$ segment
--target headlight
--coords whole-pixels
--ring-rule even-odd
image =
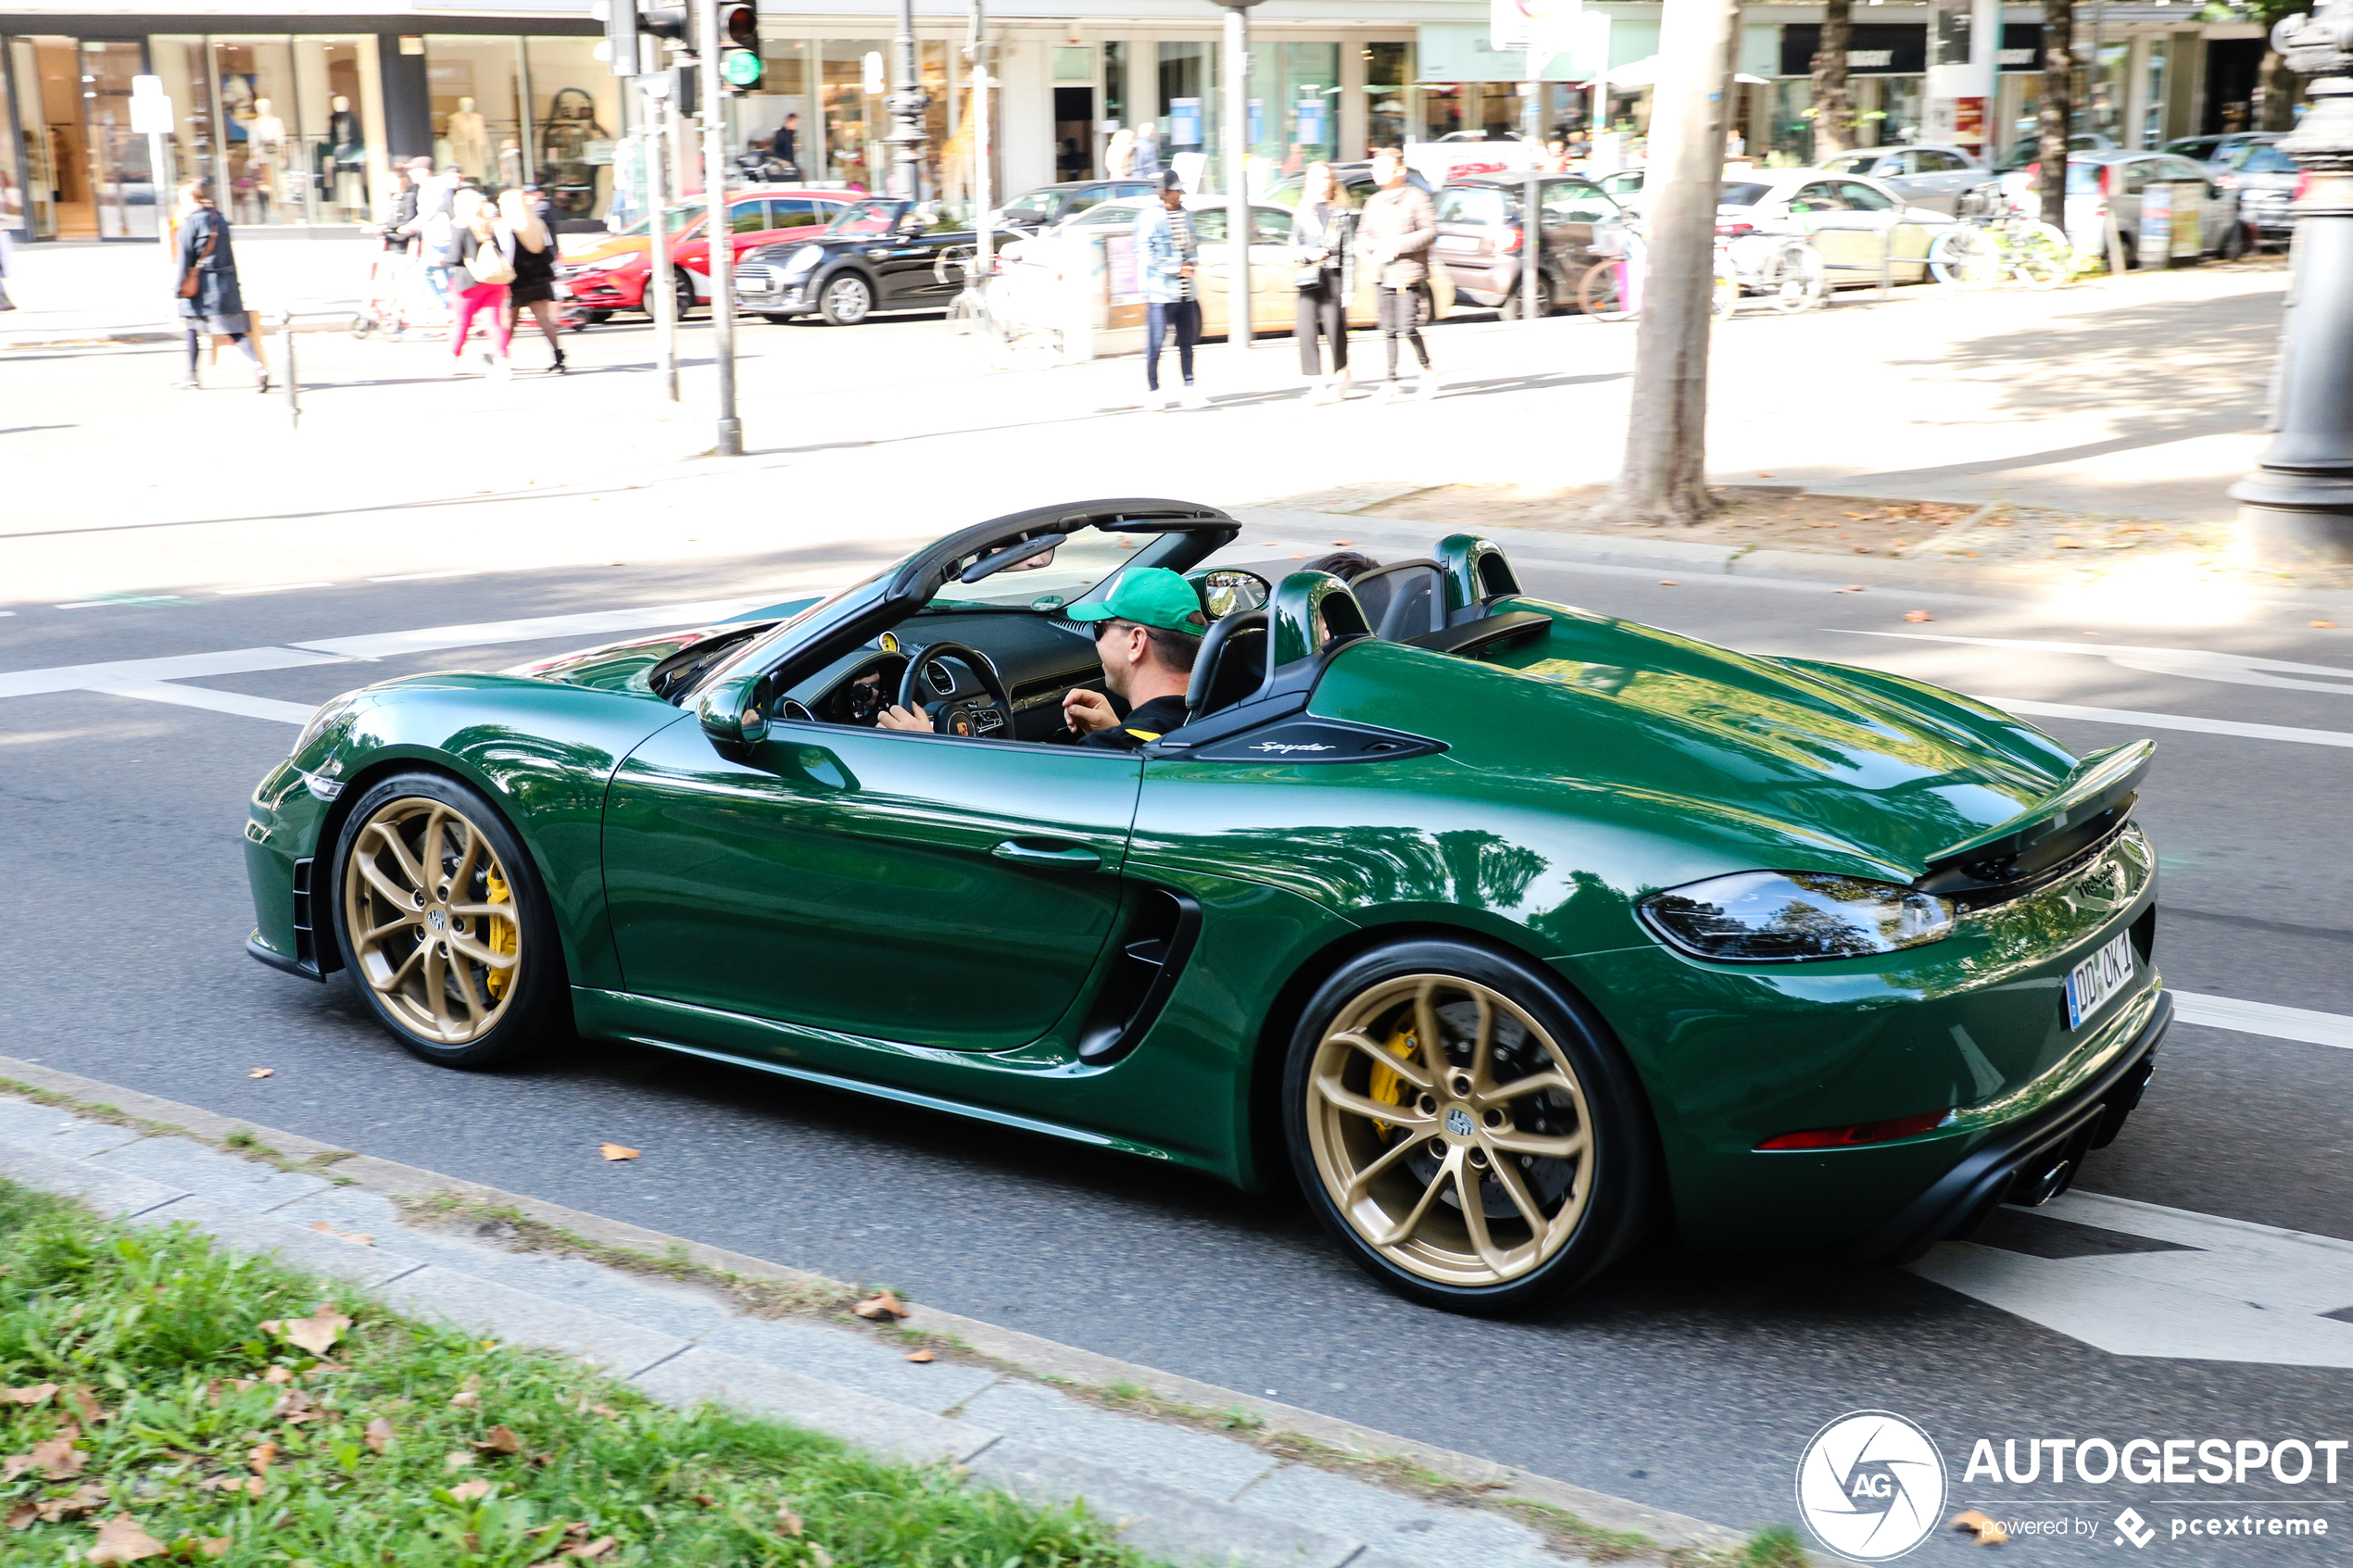
[[[352,706],[352,695],[346,694],[331,699],[321,706],[305,724],[289,753],[290,758],[301,755],[326,728]]]
[[[1755,872],[1720,877],[1655,894],[1638,906],[1651,929],[1675,948],[1699,959],[1733,962],[1791,962],[1881,954],[1941,940],[1954,931],[1954,905],[1944,899],[1897,884],[1816,873]]]
[[[789,276],[804,272],[814,268],[824,255],[824,246],[811,243],[801,246],[789,257],[785,265],[786,273]]]
[[[586,261],[574,264],[574,271],[583,273],[605,271],[626,265],[634,257],[624,256]]]

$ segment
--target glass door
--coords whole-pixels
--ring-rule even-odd
[[[82,45],[82,90],[97,235],[103,239],[153,239],[158,232],[158,182],[151,166],[147,138],[132,131],[130,104],[134,78],[145,70],[144,46],[136,41],[85,41]]]
[[[89,239],[97,237],[96,206],[91,185],[91,163],[82,112],[82,74],[77,40],[59,37],[36,37],[16,41],[20,123],[39,238]]]

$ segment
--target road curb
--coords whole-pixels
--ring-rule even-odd
[[[1290,1436],[1348,1458],[1413,1472],[1427,1490],[1473,1495],[1494,1510],[1471,1510],[1474,1517],[1523,1519],[1559,1512],[1601,1530],[1646,1537],[1663,1554],[1705,1555],[1736,1549],[1745,1537],[1730,1528],[1321,1414],[917,1304],[903,1326],[936,1336],[1049,1386],[1133,1390],[1194,1413],[1228,1412],[1256,1434]],[[764,1260],[302,1136],[18,1059],[0,1057],[0,1074],[76,1113],[128,1123],[139,1136],[98,1149],[95,1159],[189,1135],[229,1153],[397,1201],[447,1196],[523,1217],[582,1241],[642,1256],[648,1264],[685,1264],[804,1294],[849,1295],[850,1286]],[[646,1328],[598,1332],[591,1311],[474,1281],[475,1311],[490,1312],[494,1292],[504,1318],[531,1322],[539,1340],[613,1364],[648,1387],[741,1386],[746,1402],[862,1442],[933,1449],[949,1421],[905,1407],[865,1436],[786,1408],[815,1410],[806,1387],[831,1387],[806,1378],[788,1387],[773,1369]],[[0,1123],[0,1173],[54,1190],[82,1191],[100,1210],[142,1220],[181,1217],[251,1247],[260,1225],[291,1223],[239,1210],[216,1216],[214,1201],[129,1170],[99,1168],[10,1144],[11,1128]],[[427,1257],[411,1261],[396,1240],[361,1267],[391,1298],[436,1316],[463,1317],[428,1276],[449,1273]],[[1003,1460],[1028,1478],[1013,1489],[1061,1501],[1057,1487],[1077,1486],[1076,1461],[1033,1452],[1026,1444],[1009,1447]],[[1203,1496],[1193,1506],[1209,1512],[1169,1537],[1166,1549],[1191,1551],[1202,1538],[1195,1524],[1236,1512],[1229,1501]],[[960,1461],[992,1453],[996,1437],[974,1423],[957,1446]],[[297,1241],[288,1251],[296,1263],[315,1267],[314,1248]],[[296,1209],[323,1198],[281,1200]],[[320,1248],[346,1245],[322,1236]]]
[[[181,344],[185,340],[183,329],[158,324],[152,327],[108,329],[58,330],[51,336],[30,336],[19,333],[0,333],[0,350],[79,348],[130,345]],[[298,333],[343,332],[349,328],[349,314],[335,318],[296,322],[292,330]],[[256,335],[264,341],[273,339],[285,330],[280,323],[264,319]]]

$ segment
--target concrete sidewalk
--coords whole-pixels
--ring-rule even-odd
[[[16,246],[6,289],[17,308],[0,316],[0,350],[92,344],[177,341],[183,332],[176,309],[176,267],[158,242],[58,242]],[[301,330],[334,330],[346,325],[361,296],[377,242],[351,231],[300,231],[297,237],[283,237],[267,230],[238,228],[233,234],[242,295],[249,312],[273,332],[281,312],[291,310],[302,318]]]
[[[1690,1560],[1737,1547],[1734,1531],[917,1305],[902,1328],[862,1326],[841,1309],[858,1293],[844,1284],[244,1123],[0,1057],[0,1176],[79,1198],[103,1213],[145,1223],[189,1223],[237,1251],[264,1253],[375,1292],[393,1307],[515,1343],[554,1348],[594,1361],[668,1403],[718,1400],[828,1433],[887,1460],[959,1465],[970,1480],[1043,1503],[1082,1499],[1138,1549],[1173,1563],[1255,1568],[1549,1568],[1629,1556]]]

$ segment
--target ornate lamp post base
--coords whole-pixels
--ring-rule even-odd
[[[2263,565],[2294,566],[2353,562],[2353,0],[2325,0],[2317,16],[2287,16],[2273,29],[2272,44],[2300,74],[2313,76],[2311,108],[2296,130],[2279,144],[2306,173],[2293,246],[2293,271],[2283,333],[2272,440],[2255,472],[2233,486],[2242,547]]]

